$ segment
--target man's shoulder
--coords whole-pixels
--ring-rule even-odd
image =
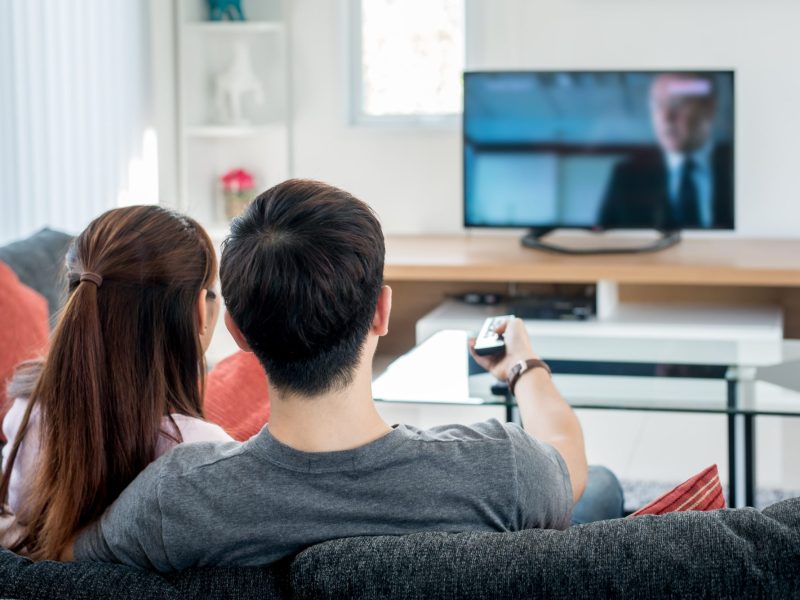
[[[727,142],[715,143],[711,154],[713,163],[717,166],[730,169],[732,164],[734,151],[732,143]]]
[[[207,468],[221,467],[230,460],[234,460],[246,453],[246,444],[233,441],[204,441],[202,442],[192,442],[179,444],[158,459],[153,465],[162,477],[180,477],[190,475]]]
[[[490,419],[486,421],[474,423],[470,425],[456,424],[443,425],[425,429],[421,429],[407,425],[403,426],[412,440],[423,442],[484,442],[509,441],[508,425],[502,423],[496,419]]]
[[[445,449],[449,446],[467,447],[472,446],[479,447],[483,445],[490,446],[510,446],[514,441],[514,433],[512,429],[518,426],[507,423],[502,423],[496,419],[491,419],[468,425],[455,424],[449,425],[441,425],[425,429],[421,429],[407,425],[402,425],[410,442],[417,442],[420,447],[434,449],[440,448]]]

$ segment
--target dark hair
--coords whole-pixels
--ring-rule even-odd
[[[272,386],[292,392],[313,395],[349,385],[374,315],[383,280],[384,240],[379,222],[370,207],[347,192],[317,181],[293,179],[277,185],[258,196],[232,224],[230,235],[223,244],[220,273],[222,292],[229,313],[269,375]]]
[[[38,559],[56,559],[78,530],[96,520],[121,492],[154,458],[163,417],[173,412],[201,418],[204,370],[196,307],[199,292],[213,283],[217,262],[212,243],[203,229],[193,220],[158,206],[136,206],[110,210],[93,221],[75,240],[67,254],[68,298],[54,331],[45,361],[23,365],[10,389],[21,395],[30,392],[28,404],[0,484],[0,499],[7,499],[12,467],[35,406],[40,407],[40,452],[37,470],[25,491],[28,501],[18,516],[24,531],[14,547]]]

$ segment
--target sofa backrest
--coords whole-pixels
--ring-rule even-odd
[[[65,289],[65,258],[67,250],[73,238],[67,234],[45,228],[27,238],[9,244],[0,248],[0,259],[13,269],[22,283],[33,289],[47,299],[49,311],[52,319],[63,302]]]
[[[173,600],[203,598],[223,598],[276,600],[290,597],[289,578],[289,565],[287,561],[263,568],[195,568],[176,573],[164,575],[120,565],[93,563],[63,563],[51,561],[33,562],[0,547],[0,598],[36,599],[59,598],[102,600]]]
[[[800,598],[800,498],[776,504],[762,512],[746,509],[680,513],[605,521],[573,527],[565,531],[534,530],[512,533],[417,534],[400,537],[353,538],[328,542],[312,547],[297,556],[292,566],[292,588],[297,599],[343,598],[457,598],[461,599],[506,598],[687,598],[694,597],[735,598]]]
[[[330,541],[307,549],[292,560],[264,568],[199,568],[165,576],[114,565],[35,563],[0,549],[0,597],[29,598],[59,597],[82,598],[295,598],[303,599],[344,598],[452,598],[467,599],[531,597],[556,598],[649,597],[779,598],[800,597],[800,498],[781,502],[761,512],[751,509],[684,513],[600,522],[574,527],[564,531],[534,530],[512,533],[417,534],[393,537],[364,537]]]

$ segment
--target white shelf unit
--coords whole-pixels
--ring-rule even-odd
[[[748,362],[754,364],[773,364],[780,360],[780,350],[783,339],[783,315],[780,307],[695,305],[668,305],[621,303],[608,317],[579,321],[525,319],[526,328],[534,340],[542,338],[572,340],[583,349],[595,348],[608,360],[621,359],[615,356],[614,340],[626,340],[626,348],[638,340],[645,347],[668,348],[672,342],[681,342],[681,347],[686,353],[681,360],[694,362],[704,362],[709,352],[717,358],[723,350],[731,353],[726,360]],[[416,343],[420,343],[438,331],[449,329],[478,331],[485,318],[505,314],[506,306],[477,306],[450,299],[445,301],[416,322]],[[689,348],[699,357],[696,361],[690,355]],[[694,342],[695,346],[687,345],[687,341]],[[652,340],[661,340],[655,345]]]
[[[244,168],[254,176],[256,189],[262,191],[292,175],[292,135],[290,53],[290,0],[244,0],[242,4],[246,21],[209,21],[207,0],[177,0],[177,59],[178,77],[177,104],[178,127],[179,208],[194,217],[211,231],[227,231],[228,220],[225,216],[220,177],[231,169]],[[251,95],[244,97],[242,107],[248,123],[236,124],[221,122],[215,106],[214,78],[231,64],[235,43],[244,43],[250,55],[252,65],[264,91],[263,103],[256,103]]]

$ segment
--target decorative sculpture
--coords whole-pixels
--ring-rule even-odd
[[[220,121],[224,123],[239,125],[245,125],[249,124],[243,113],[242,103],[245,96],[252,93],[257,106],[264,103],[264,92],[262,83],[255,74],[248,49],[244,42],[236,42],[233,47],[233,59],[228,68],[217,76],[215,84],[215,101]]]
[[[225,20],[226,16],[229,20],[236,21],[244,21],[245,19],[241,6],[241,0],[209,0],[209,12],[211,21],[220,21]]]

